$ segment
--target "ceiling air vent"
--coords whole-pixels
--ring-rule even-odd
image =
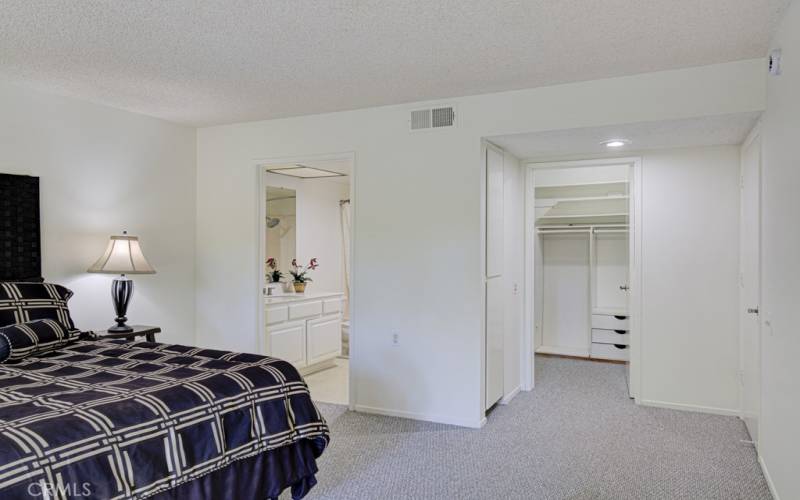
[[[455,124],[455,108],[452,106],[442,106],[433,108],[416,110],[411,111],[410,120],[410,130],[415,131],[439,128],[453,127]]]

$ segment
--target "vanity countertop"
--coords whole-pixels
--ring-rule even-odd
[[[321,299],[339,297],[343,297],[343,292],[307,292],[302,294],[294,293],[271,296],[265,296],[265,305],[271,305],[308,300]]]

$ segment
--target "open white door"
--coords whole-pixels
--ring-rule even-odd
[[[487,146],[486,153],[486,275],[485,287],[486,299],[485,323],[486,340],[485,351],[486,355],[485,410],[496,403],[503,397],[504,385],[504,295],[503,281],[504,235],[504,161],[502,153]]]
[[[756,132],[742,148],[741,181],[741,221],[740,242],[741,246],[740,267],[740,309],[741,417],[745,423],[753,441],[757,444],[761,393],[760,364],[761,348],[759,311],[760,295],[760,197],[761,147],[760,135]]]

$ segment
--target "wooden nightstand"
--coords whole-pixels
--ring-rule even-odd
[[[131,325],[133,331],[129,332],[115,333],[110,333],[106,330],[96,331],[95,333],[98,338],[112,339],[117,339],[121,338],[132,342],[137,337],[144,337],[149,342],[155,342],[155,334],[160,333],[161,327],[141,325]]]

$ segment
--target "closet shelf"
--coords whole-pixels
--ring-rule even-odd
[[[629,195],[612,195],[608,196],[599,196],[577,197],[547,198],[537,198],[535,201],[537,207],[548,207],[553,206],[559,203],[572,202],[595,201],[618,200],[625,200],[629,199]]]
[[[539,217],[539,219],[558,219],[581,218],[588,218],[611,217],[615,217],[626,216],[629,214],[626,212],[622,212],[620,213],[602,213],[580,214],[549,215],[544,215]]]
[[[587,186],[604,186],[616,184],[622,184],[627,185],[629,181],[625,180],[612,180],[608,181],[581,182],[573,183],[545,184],[536,184],[535,189],[550,188],[567,188]]]
[[[629,184],[625,181],[613,181],[609,182],[552,185],[540,186],[535,186],[535,197],[536,201],[546,199],[583,201],[611,199],[623,199],[629,195]]]

